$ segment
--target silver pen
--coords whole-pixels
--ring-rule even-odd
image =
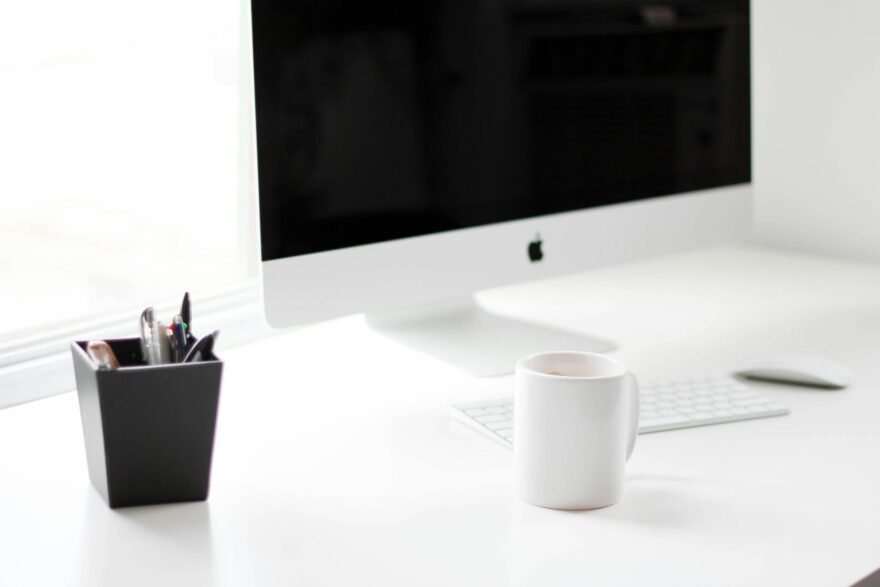
[[[151,306],[144,309],[140,317],[140,340],[142,353],[142,357],[145,363],[150,364],[154,364],[153,355],[153,346],[152,341],[155,322],[155,309]]]
[[[168,330],[165,324],[160,321],[155,321],[153,326],[151,338],[151,348],[152,362],[149,364],[159,365],[171,362],[171,352],[169,344],[169,339]]]

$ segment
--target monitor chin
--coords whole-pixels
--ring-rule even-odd
[[[404,312],[366,315],[368,326],[378,333],[479,376],[497,376],[512,373],[516,362],[521,357],[550,349],[607,352],[618,348],[612,341],[503,316],[483,309],[472,297],[463,297],[409,308]]]

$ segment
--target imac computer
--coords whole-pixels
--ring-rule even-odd
[[[739,239],[751,224],[750,43],[749,0],[454,0],[342,2],[338,0],[251,0],[251,14],[263,299],[269,325],[284,327],[363,312],[372,328],[481,375],[510,372],[517,356],[550,349],[611,350],[614,343],[493,314],[473,302],[475,291]]]

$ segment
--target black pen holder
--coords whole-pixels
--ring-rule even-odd
[[[87,354],[85,341],[77,341],[71,344],[90,481],[111,508],[164,503],[206,500],[208,495],[215,430],[223,363],[213,354],[198,362],[156,365],[146,365],[142,355],[139,338],[106,340],[120,362],[120,369],[100,370]]]

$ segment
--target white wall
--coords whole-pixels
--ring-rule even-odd
[[[754,129],[754,181],[756,192],[756,231],[759,241],[880,261],[880,0],[752,0]]]

